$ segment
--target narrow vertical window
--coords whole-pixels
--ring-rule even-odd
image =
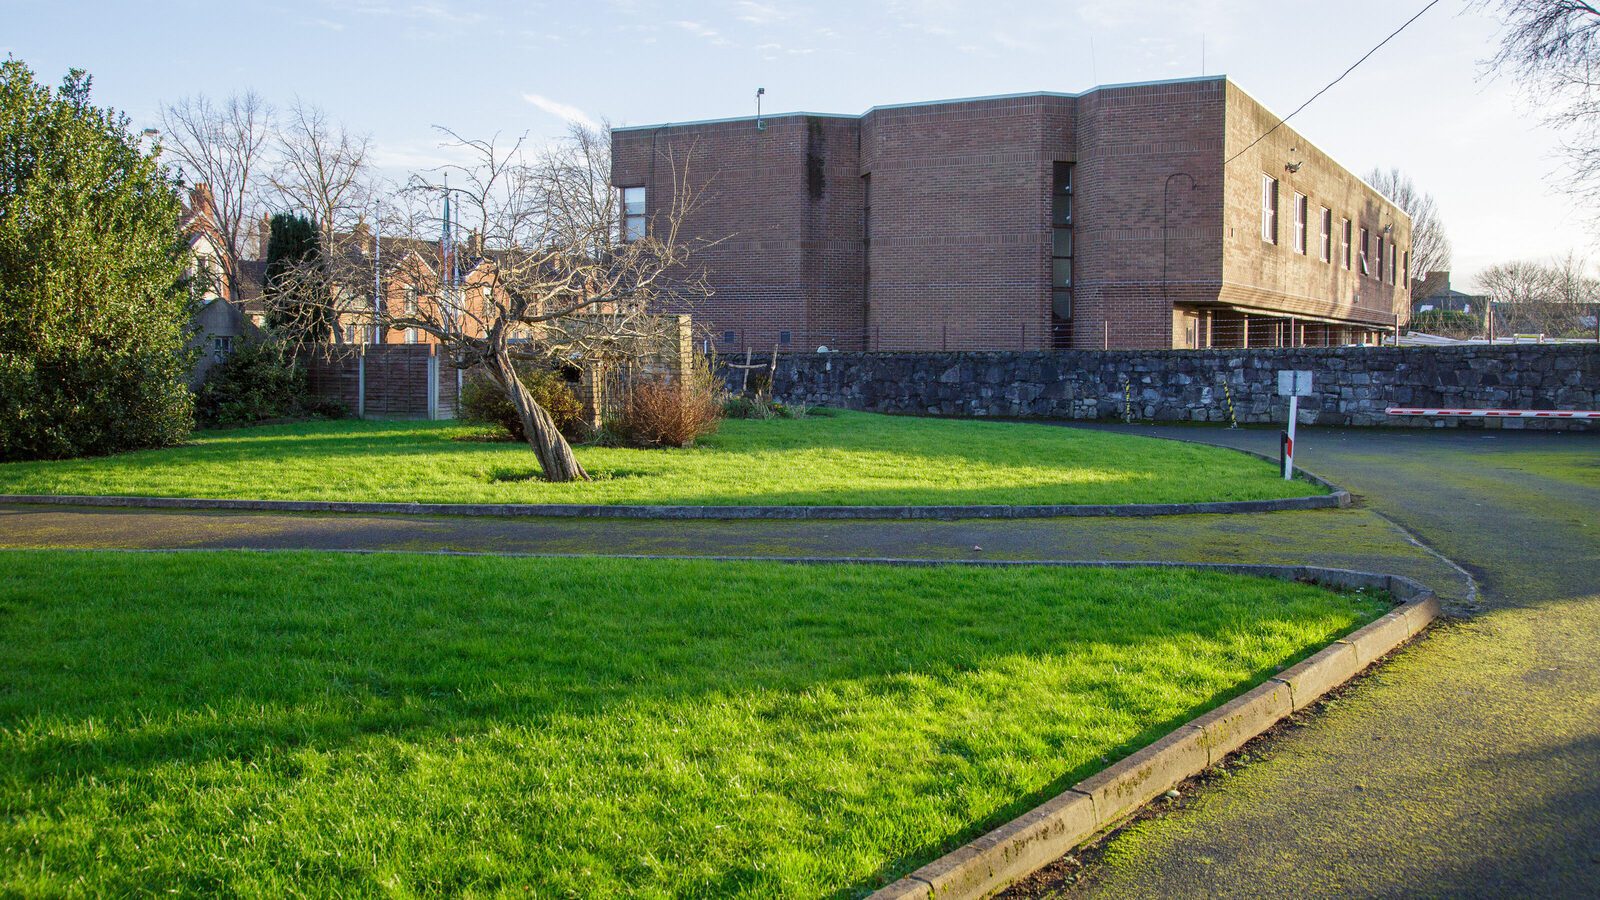
[[[623,241],[629,242],[644,238],[646,230],[646,189],[642,186],[622,188],[623,201],[624,223]]]
[[[1342,219],[1341,238],[1341,256],[1343,269],[1350,270],[1352,265],[1352,222],[1348,219]]]
[[[1381,233],[1376,236],[1376,253],[1377,279],[1380,283],[1386,281],[1385,250],[1385,239]]]
[[[1294,232],[1294,250],[1301,255],[1307,254],[1308,226],[1307,218],[1308,210],[1308,203],[1307,196],[1295,191],[1293,198]]]
[[[1403,260],[1402,267],[1400,271],[1401,287],[1409,287],[1409,250],[1403,252]]]
[[[1073,163],[1057,162],[1053,166],[1051,201],[1052,243],[1052,274],[1051,278],[1052,298],[1052,313],[1057,320],[1070,320],[1072,313],[1071,292],[1073,273]]]
[[[1320,248],[1320,258],[1322,262],[1332,262],[1332,213],[1329,208],[1323,207],[1320,210],[1320,233],[1321,237]]]
[[[1273,244],[1278,244],[1278,180],[1263,173],[1262,180],[1261,209],[1261,232],[1263,241]]]
[[[1371,277],[1371,269],[1369,265],[1369,253],[1370,237],[1368,229],[1364,227],[1360,229],[1359,260],[1360,266],[1359,270],[1363,276]]]

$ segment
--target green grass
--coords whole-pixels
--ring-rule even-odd
[[[1381,600],[1277,581],[1168,570],[922,568],[585,559],[525,559],[295,553],[140,554],[27,551],[0,556],[0,894],[176,894],[848,896],[874,887],[1003,821],[1381,612]]]
[[[95,459],[0,464],[0,493],[129,495],[351,501],[735,505],[1060,504],[1141,503],[1263,499],[1323,493],[1307,481],[1284,482],[1270,463],[1229,450],[1140,437],[1040,425],[910,418],[843,412],[835,416],[763,421],[734,420],[696,447],[677,451],[581,447],[577,455],[598,481],[587,484],[552,484],[538,480],[536,459],[525,445],[453,441],[475,429],[443,423],[344,421],[200,432],[190,446]]]

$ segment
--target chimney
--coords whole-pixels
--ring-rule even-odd
[[[469,255],[475,258],[483,257],[483,238],[481,233],[475,229],[470,232],[467,250]]]
[[[204,182],[198,182],[190,189],[190,210],[192,215],[197,218],[203,216],[215,225],[215,206],[213,197],[208,184]]]
[[[372,237],[370,229],[364,220],[360,220],[352,229],[351,233],[353,242],[358,250],[364,257],[371,254],[371,243]]]
[[[257,225],[256,244],[256,260],[263,260],[267,258],[271,229],[271,220],[268,214],[264,213]]]

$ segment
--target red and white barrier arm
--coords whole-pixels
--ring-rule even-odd
[[[1592,419],[1600,419],[1600,411],[1517,410],[1509,409],[1410,408],[1401,407],[1391,407],[1386,409],[1387,414],[1393,416],[1429,416],[1452,417]]]

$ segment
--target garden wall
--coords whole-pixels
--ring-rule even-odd
[[[353,416],[450,419],[456,416],[458,378],[456,370],[433,344],[382,344],[378,345],[349,345],[309,351],[300,357],[300,362],[306,367],[310,390],[314,396],[343,403]],[[429,391],[430,374],[437,380],[437,394]]]
[[[1073,419],[1135,419],[1160,421],[1228,422],[1230,400],[1239,424],[1286,422],[1286,400],[1277,396],[1277,372],[1284,369],[1312,370],[1316,394],[1300,399],[1301,424],[1401,426],[1484,425],[1486,421],[1386,416],[1386,406],[1588,410],[1600,407],[1600,349],[1593,345],[1519,345],[1418,348],[1308,348],[1160,351],[1110,351],[781,354],[775,377],[774,396],[783,401],[894,413]],[[1508,419],[1488,421],[1489,427],[1586,429],[1586,422]],[[732,369],[728,380],[737,387],[740,373]]]

